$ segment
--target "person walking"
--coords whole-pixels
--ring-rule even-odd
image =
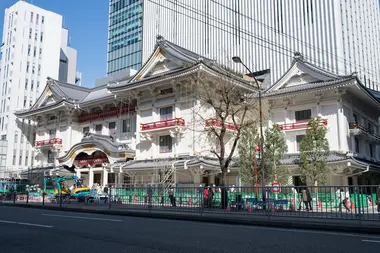
[[[206,209],[208,206],[208,194],[209,190],[207,186],[205,188],[204,186],[203,193],[203,205]]]
[[[308,188],[306,188],[306,201],[305,206],[306,204],[306,210],[309,210],[309,208],[311,212],[313,210],[312,207],[312,203],[311,205],[312,199],[312,197],[310,192]]]
[[[171,188],[169,190],[169,198],[173,207],[176,207],[176,199],[174,194],[174,190],[175,189]]]
[[[344,205],[344,206],[348,212],[349,211],[350,211],[349,207],[347,206],[347,202],[349,198],[349,191],[345,192],[344,188],[341,188],[339,192],[340,197],[339,212],[342,212],[342,205]]]
[[[207,198],[208,196],[207,200],[208,204],[208,208],[212,208],[213,206],[213,201],[214,193],[211,187],[208,187],[208,194]]]

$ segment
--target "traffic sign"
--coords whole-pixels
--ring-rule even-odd
[[[281,184],[277,182],[273,182],[272,185],[272,192],[275,193],[280,193],[281,191]]]

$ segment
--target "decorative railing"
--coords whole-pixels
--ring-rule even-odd
[[[359,123],[358,122],[354,122],[349,124],[349,129],[357,129],[362,131],[363,133],[373,137],[377,139],[378,140],[380,140],[380,135],[375,133],[374,131],[365,127]]]
[[[146,123],[144,123],[140,124],[141,131],[145,131],[152,130],[161,129],[171,127],[181,126],[185,126],[185,120],[181,118],[173,118],[175,119],[170,119],[161,121]]]
[[[62,143],[62,139],[58,138],[54,138],[52,139],[39,141],[35,141],[35,147],[40,147],[50,145],[58,145],[56,144],[61,145]]]
[[[221,120],[215,119],[209,119],[205,121],[205,127],[212,127],[221,128],[222,126],[223,125]],[[240,125],[235,125],[234,123],[226,122],[225,121],[225,126],[227,130],[235,131],[240,128]]]
[[[308,127],[308,122],[309,124],[310,120],[303,120],[301,121],[297,121],[293,123],[289,123],[281,125],[280,124],[280,129],[284,131],[295,130],[303,129],[307,129]],[[328,120],[326,119],[322,119],[320,122],[320,126],[327,126]]]
[[[109,162],[108,158],[88,158],[86,159],[82,159],[78,160],[78,164],[83,166],[84,165],[99,165],[105,163],[109,163]]]
[[[107,118],[111,117],[115,117],[119,115],[130,113],[135,111],[134,108],[130,107],[131,108],[125,108],[117,109],[109,111],[94,113],[87,114],[79,116],[79,122],[93,121],[95,120]]]

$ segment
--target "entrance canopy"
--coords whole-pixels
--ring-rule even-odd
[[[104,154],[104,156],[98,158],[103,159],[105,164],[113,164],[116,162],[134,158],[136,152],[127,145],[125,143],[115,142],[112,137],[103,135],[99,135],[87,133],[81,141],[81,142],[76,144],[63,156],[57,158],[60,164],[60,165],[71,168],[75,166],[75,161],[82,158],[82,160],[89,159],[95,159],[98,157],[94,156],[98,153]],[[91,164],[91,161],[88,161],[88,164]],[[79,153],[81,155],[78,157]]]

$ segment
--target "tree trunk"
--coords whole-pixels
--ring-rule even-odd
[[[221,194],[221,207],[222,209],[226,209],[228,205],[228,196],[227,179],[227,169],[223,168],[222,171]]]

